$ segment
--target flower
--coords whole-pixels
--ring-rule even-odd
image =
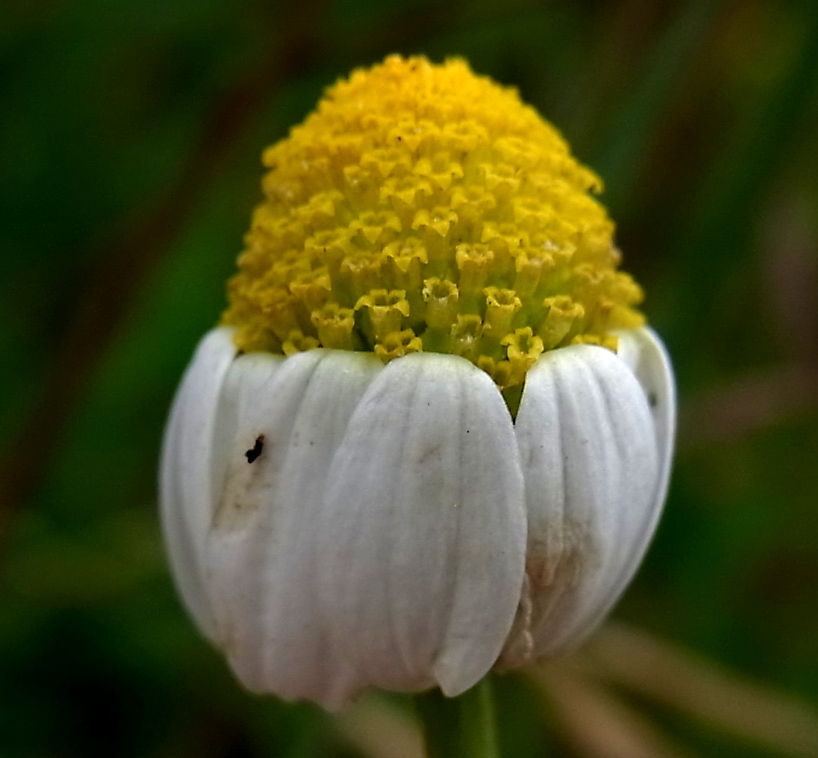
[[[675,423],[675,395],[670,363],[659,339],[634,308],[642,291],[618,266],[612,223],[590,193],[600,181],[572,158],[559,134],[511,91],[475,75],[459,59],[442,65],[394,56],[331,87],[315,113],[266,153],[265,200],[255,211],[222,324],[203,337],[177,393],[166,430],[161,463],[160,502],[166,543],[179,592],[201,632],[226,654],[236,676],[250,689],[337,707],[368,686],[411,692],[438,685],[448,696],[463,693],[494,667],[516,667],[576,645],[607,613],[634,575],[658,522],[668,484]]]

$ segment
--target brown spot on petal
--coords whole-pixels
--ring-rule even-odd
[[[243,453],[247,463],[238,458],[232,458],[225,473],[224,487],[217,501],[213,522],[214,528],[231,530],[247,526],[254,517],[260,506],[260,490],[270,486],[271,478],[271,456],[272,442],[262,433],[255,438],[254,445]]]
[[[530,542],[527,553],[525,578],[515,620],[503,650],[495,666],[499,669],[517,668],[533,660],[552,655],[555,635],[561,634],[566,618],[573,616],[577,597],[576,590],[597,568],[596,552],[592,544],[587,526],[576,523],[565,527],[561,534]]]

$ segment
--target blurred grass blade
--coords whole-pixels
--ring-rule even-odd
[[[676,709],[710,726],[781,755],[805,757],[818,755],[818,710],[808,704],[789,695],[744,680],[712,663],[657,639],[643,631],[621,624],[609,623],[586,645],[585,652],[598,674],[610,681]]]
[[[382,697],[368,696],[348,707],[337,716],[336,723],[341,734],[348,743],[367,758],[424,758],[423,738],[419,727],[411,717]]]
[[[662,309],[666,319],[673,320],[672,326],[688,342],[701,337],[701,323],[718,296],[718,288],[729,281],[729,269],[741,258],[746,259],[747,248],[755,230],[751,222],[752,212],[769,190],[774,177],[804,122],[804,117],[814,104],[818,80],[818,14],[813,3],[802,3],[802,20],[806,29],[802,44],[789,71],[758,105],[757,117],[749,124],[745,132],[731,137],[723,159],[702,182],[703,189],[691,206],[696,209],[686,234],[682,235],[677,249],[671,254],[677,270],[670,272],[674,282]],[[695,291],[699,296],[684,305],[677,301],[681,293]]]
[[[793,364],[764,370],[755,370],[724,385],[700,393],[685,401],[679,416],[678,449],[684,451],[695,449],[698,445],[715,442],[723,443],[738,440],[757,430],[771,428],[788,420],[802,418],[818,409],[818,366]]]
[[[672,21],[663,35],[645,57],[643,78],[633,86],[629,99],[620,108],[607,136],[589,163],[606,181],[605,201],[615,219],[630,204],[628,200],[643,164],[646,149],[668,103],[676,97],[679,78],[691,67],[691,59],[698,52],[702,39],[708,31],[715,7],[713,0],[701,0],[688,4],[683,4],[676,18]]]
[[[564,664],[553,662],[531,671],[531,679],[554,711],[565,740],[576,754],[588,758],[681,758],[687,754],[673,744],[653,725],[600,686]]]

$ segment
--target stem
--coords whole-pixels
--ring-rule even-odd
[[[493,688],[491,680],[487,675],[479,683],[460,698],[461,710],[461,735],[466,755],[476,758],[499,758],[496,717]]]
[[[450,699],[443,696],[438,689],[416,696],[415,703],[418,716],[422,723],[428,758],[499,758],[496,723],[492,686],[489,677],[485,677],[481,682],[457,698]]]

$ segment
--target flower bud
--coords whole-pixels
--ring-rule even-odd
[[[618,266],[612,223],[591,194],[600,180],[574,161],[560,135],[512,92],[474,75],[461,60],[434,67],[426,59],[393,58],[330,89],[316,113],[266,153],[265,202],[255,211],[222,324],[203,337],[176,395],[164,439],[160,478],[161,515],[170,562],[182,599],[202,632],[225,653],[235,674],[248,689],[337,707],[369,686],[412,692],[438,686],[451,697],[471,688],[492,668],[516,667],[575,646],[605,616],[634,575],[658,522],[668,485],[675,424],[674,384],[670,363],[659,339],[635,309],[642,291]]]

